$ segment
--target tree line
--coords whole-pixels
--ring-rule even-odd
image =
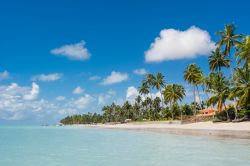
[[[156,120],[181,119],[182,121],[183,116],[195,116],[202,109],[212,107],[216,109],[216,117],[227,121],[245,119],[249,118],[250,112],[250,35],[246,36],[236,33],[236,28],[234,24],[226,24],[224,30],[216,33],[220,38],[216,45],[216,47],[208,58],[208,63],[210,71],[207,75],[203,72],[199,66],[195,64],[191,64],[186,67],[183,73],[183,77],[186,82],[192,86],[193,92],[193,102],[189,104],[183,104],[182,101],[186,94],[185,86],[175,83],[168,85],[162,72],[155,75],[148,73],[138,88],[139,95],[135,99],[133,103],[127,101],[122,105],[113,104],[102,107],[102,114],[89,114],[69,116],[60,121],[64,124],[106,122],[125,122],[127,118],[134,121],[149,120]],[[160,95],[157,97],[153,98],[152,93],[153,89],[159,91]],[[205,100],[201,100],[201,91],[205,94],[206,98]],[[231,74],[224,74],[227,72]]]

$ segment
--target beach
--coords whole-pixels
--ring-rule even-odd
[[[174,123],[170,124],[169,122],[165,121],[161,121],[157,122],[134,122],[122,124],[104,124],[90,125],[90,127],[102,128],[107,129],[123,129],[127,130],[146,131],[158,132],[165,133],[194,135],[201,136],[213,136],[226,137],[239,138],[250,139],[250,122],[232,123],[214,123],[210,121],[208,122],[202,122],[187,124]]]

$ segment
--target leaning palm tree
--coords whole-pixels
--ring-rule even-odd
[[[208,59],[209,63],[209,66],[210,70],[215,71],[221,71],[222,66],[223,67],[227,67],[226,68],[230,67],[230,64],[231,60],[225,56],[225,55],[221,53],[219,48],[216,48],[209,57]]]
[[[183,86],[182,85],[174,84],[169,84],[171,85],[167,85],[163,91],[163,95],[165,100],[170,104],[170,108],[172,109],[172,107],[175,103],[176,105],[178,101],[182,101],[183,97],[184,99],[185,94],[185,90]],[[172,116],[172,121],[174,118],[173,109],[171,112]]]
[[[193,86],[193,90],[194,104],[194,109],[195,117],[197,112],[195,105],[196,107],[196,88],[198,91],[197,85],[202,83],[203,74],[199,67],[195,64],[190,64],[186,69],[184,72],[184,78],[187,82]]]
[[[162,91],[162,87],[164,87],[165,81],[164,82],[164,77],[161,73],[157,73],[157,76],[156,74],[155,80],[153,86],[154,87],[159,91],[160,91],[161,96],[161,100],[162,106],[163,108],[164,101],[163,100]]]

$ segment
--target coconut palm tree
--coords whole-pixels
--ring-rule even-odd
[[[164,87],[165,81],[164,82],[164,77],[161,73],[157,73],[156,78],[155,76],[153,87],[154,87],[159,91],[160,91],[161,96],[161,100],[162,106],[162,108],[164,103],[163,100],[162,91],[162,87]]]
[[[238,65],[243,62],[244,62],[244,67],[248,67],[249,69],[250,63],[250,36],[249,36],[245,37],[245,38],[242,43],[238,44],[236,47],[237,49],[236,56],[239,58],[237,63]]]
[[[230,83],[222,73],[213,73],[213,76],[211,78],[214,80],[211,80],[211,88],[209,90],[210,93],[214,95],[210,97],[207,102],[209,106],[210,105],[217,105],[217,108],[218,112],[221,112],[224,106],[225,110],[225,102],[228,98],[230,93],[230,88],[229,90]],[[227,117],[227,118],[229,122],[230,118],[226,109]]]
[[[220,46],[218,47],[223,47],[224,45],[224,54],[229,56],[230,54],[231,48],[236,45],[234,44],[238,44],[240,43],[240,39],[241,39],[243,35],[241,34],[235,34],[235,32],[236,28],[234,24],[226,24],[224,27],[224,31],[220,31],[215,33],[220,36],[220,39],[218,43],[216,43]]]
[[[167,85],[163,91],[163,95],[165,100],[169,103],[170,103],[170,107],[172,110],[172,107],[175,103],[176,105],[178,101],[182,101],[183,97],[184,99],[185,94],[185,90],[183,86],[182,85],[174,84],[169,84],[171,85]],[[172,116],[172,121],[174,118],[173,109],[171,112]]]
[[[139,88],[139,93],[142,95],[144,95],[144,98],[148,93],[149,95],[150,90],[149,92],[149,87],[144,81],[141,86]]]
[[[193,86],[193,93],[194,101],[194,105],[196,105],[196,89],[198,90],[197,86],[202,83],[203,74],[199,67],[195,64],[190,64],[186,69],[184,72],[184,78],[187,82]],[[194,111],[194,112],[196,116],[197,111],[195,106],[194,109],[193,107]]]
[[[127,119],[131,119],[130,118],[131,111],[130,113],[132,106],[127,100],[123,105],[122,107],[125,112],[125,115],[127,115]]]
[[[236,28],[234,24],[226,24],[224,27],[224,31],[220,31],[216,33],[216,34],[220,36],[220,39],[218,43],[217,43],[220,48],[222,49],[224,48],[223,54],[230,57],[231,48],[235,46],[235,45],[240,43],[240,39],[241,39],[243,35],[241,34],[235,34],[235,32]],[[230,64],[231,78],[233,74],[233,70],[231,62]]]
[[[241,108],[243,107],[245,109],[250,109],[250,75],[250,69],[247,67],[243,67],[241,68],[237,68],[235,74],[235,75],[237,78],[235,84],[235,86],[232,91],[235,96],[239,99],[238,104]]]
[[[219,48],[216,48],[214,52],[213,50],[212,53],[209,57],[208,59],[209,63],[210,70],[215,71],[221,71],[222,66],[223,67],[227,67],[226,68],[230,67],[230,64],[231,60],[225,56],[225,55],[221,53]]]

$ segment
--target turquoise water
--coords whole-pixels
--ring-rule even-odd
[[[95,129],[66,127],[1,127],[0,128],[0,166],[202,166],[250,166],[250,140],[213,138],[165,134],[146,132],[125,131],[102,129]]]

